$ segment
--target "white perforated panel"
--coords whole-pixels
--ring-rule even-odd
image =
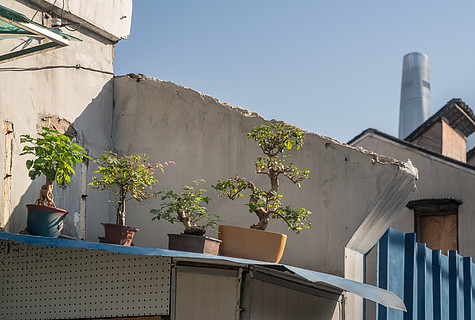
[[[38,246],[8,241],[0,241],[0,319],[72,319],[152,315],[169,315],[170,278],[171,258],[163,257],[111,253],[106,251]]]

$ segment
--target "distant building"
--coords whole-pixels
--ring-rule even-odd
[[[403,68],[401,86],[400,107],[399,138],[404,139],[415,129],[422,123],[428,119],[430,108],[430,61],[427,55],[416,52],[405,54],[403,61]]]
[[[411,133],[403,140],[373,129],[366,130],[351,140],[348,144],[377,152],[398,159],[410,159],[418,169],[419,177],[417,184],[417,189],[411,196],[404,213],[395,221],[392,227],[407,232],[417,232],[418,242],[426,242],[429,248],[444,250],[457,249],[462,255],[475,257],[475,235],[473,231],[475,227],[475,165],[474,148],[467,153],[466,146],[467,137],[475,131],[475,117],[471,109],[461,99],[453,99]]]

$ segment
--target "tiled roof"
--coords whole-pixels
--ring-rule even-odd
[[[443,107],[427,120],[411,133],[404,140],[411,142],[419,137],[436,122],[442,119],[446,120],[450,126],[461,133],[466,137],[467,137],[475,131],[475,115],[468,105],[467,105],[460,99],[452,99]]]
[[[429,204],[436,205],[456,204],[458,205],[462,204],[462,201],[456,199],[450,198],[440,198],[438,199],[422,199],[409,201],[407,205],[408,208],[413,208],[417,206]]]

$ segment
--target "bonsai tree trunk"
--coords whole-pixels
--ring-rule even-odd
[[[121,194],[117,208],[116,220],[116,224],[120,225],[125,226],[125,216],[126,214],[125,210],[126,196],[126,191],[122,190],[121,189]]]
[[[270,220],[269,215],[269,214],[264,208],[260,207],[254,210],[259,219],[259,221],[258,223],[251,226],[250,227],[251,229],[255,229],[265,231],[267,227]]]
[[[37,205],[41,205],[48,206],[56,208],[55,204],[53,200],[53,194],[52,192],[54,184],[54,181],[50,180],[51,179],[46,178],[46,183],[41,187],[40,196],[36,201],[35,204]]]
[[[190,218],[181,207],[177,207],[178,215],[178,219],[184,226],[185,227],[184,234],[193,235],[197,235],[201,236],[206,232],[206,228],[201,226],[197,226],[197,225],[192,223]],[[180,198],[177,200],[181,200]]]
[[[255,229],[265,231],[267,227],[270,220],[269,215],[269,213],[267,209],[263,207],[257,207],[254,211],[258,217],[259,218],[259,222],[250,226],[251,229]],[[257,190],[258,192],[258,190],[253,182],[249,181],[248,186],[253,192]],[[257,203],[257,199],[256,199],[252,197],[251,196],[250,201],[254,203]],[[277,187],[278,189],[278,185],[277,183]]]

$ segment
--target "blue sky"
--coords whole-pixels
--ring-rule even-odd
[[[470,107],[475,107],[475,1],[464,0],[450,1],[425,0],[411,1],[402,0],[394,1],[279,1],[222,0],[156,1],[135,0],[133,4],[132,30],[129,39],[120,41],[115,48],[115,74],[137,73],[177,83],[215,97],[222,101],[257,112],[267,119],[280,119],[310,131],[346,142],[370,126],[397,137],[402,59],[406,53],[417,51],[429,55],[431,62],[431,115],[452,98],[462,98]]]

